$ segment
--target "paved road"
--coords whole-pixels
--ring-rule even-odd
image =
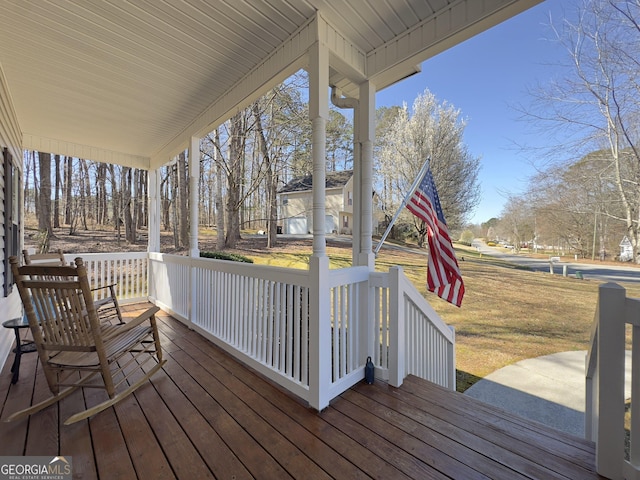
[[[640,283],[640,268],[634,267],[603,265],[566,262],[554,263],[553,269],[555,274],[563,274],[563,269],[566,264],[568,276],[575,276],[576,272],[581,272],[585,279],[593,279],[605,282],[631,282]],[[548,260],[537,259],[521,255],[514,254],[511,250],[500,247],[489,247],[483,242],[476,240],[471,244],[484,254],[500,258],[515,264],[529,267],[535,271],[550,272],[550,265]]]

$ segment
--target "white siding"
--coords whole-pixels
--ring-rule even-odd
[[[0,64],[0,152],[5,148],[9,149],[18,167],[21,168],[22,151],[20,143],[21,133],[12,103],[9,94],[6,81]],[[4,297],[4,290],[0,289],[0,312],[2,312],[2,320],[8,319],[21,314],[21,308],[19,298],[15,289],[9,297]],[[4,231],[5,213],[4,209],[5,203],[4,167],[3,160],[0,164],[0,217],[2,224],[0,231],[0,259],[3,260],[5,244]],[[0,370],[9,355],[13,340],[12,330],[1,328],[0,333]],[[4,262],[0,260],[0,285],[4,285]]]

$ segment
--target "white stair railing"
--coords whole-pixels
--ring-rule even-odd
[[[640,299],[627,297],[625,288],[613,283],[599,285],[598,302],[591,337],[590,347],[586,359],[586,387],[585,428],[586,438],[596,442],[596,469],[599,474],[610,479],[640,479],[640,414],[632,414],[640,411]],[[629,460],[625,458],[624,424],[625,414],[625,386],[626,324],[632,325],[632,369],[631,392],[631,416]]]
[[[388,273],[372,273],[370,282],[374,298],[374,362],[382,377],[394,386],[400,386],[407,375],[412,374],[455,391],[456,385],[455,354],[455,333],[453,328],[445,323],[405,275],[401,267],[392,267]]]

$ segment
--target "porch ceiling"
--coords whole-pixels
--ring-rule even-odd
[[[321,40],[333,46],[331,82],[349,92],[353,88],[352,79],[371,78],[379,90],[418,70],[421,61],[534,5],[541,0],[384,0],[373,2],[362,0],[275,0],[243,1],[167,0],[148,2],[140,0],[8,0],[0,2],[0,82],[4,74],[23,138],[23,147],[149,168],[186,145],[189,136],[225,119],[224,115],[306,64],[302,54],[293,47],[315,41],[314,32],[301,34],[319,12],[323,22],[330,26]],[[0,108],[11,108],[6,102],[0,102]],[[343,54],[346,45],[351,53]]]

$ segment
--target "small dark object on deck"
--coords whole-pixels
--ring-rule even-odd
[[[368,384],[373,384],[374,382],[374,363],[373,365],[370,355],[367,359],[367,362],[365,368],[365,382]]]

